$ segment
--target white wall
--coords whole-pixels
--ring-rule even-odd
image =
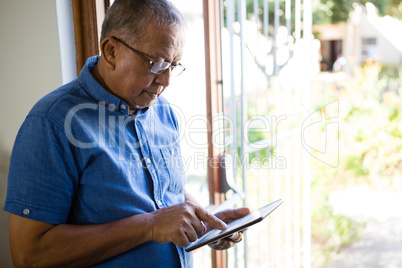
[[[396,23],[387,23],[387,18],[378,17],[373,15],[371,16],[364,16],[361,22],[360,27],[360,38],[359,40],[361,43],[363,38],[375,38],[377,42],[377,56],[375,60],[377,60],[382,63],[398,65],[401,63],[402,55],[402,51],[400,51],[396,42],[392,43],[392,34],[399,35],[400,28],[398,28],[398,21],[391,21]],[[386,31],[390,28],[393,28],[393,33],[390,34]]]
[[[27,0],[2,0],[0,11],[0,34],[1,38],[0,47],[0,98],[1,102],[0,107],[0,267],[11,267],[8,244],[7,215],[2,209],[5,198],[7,173],[10,154],[17,132],[25,117],[33,105],[44,95],[61,85],[60,64],[58,48],[58,42],[55,5],[54,0],[41,0],[37,1]]]

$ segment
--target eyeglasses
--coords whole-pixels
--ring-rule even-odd
[[[133,48],[121,40],[113,36],[111,37],[113,38],[135,53],[149,63],[151,66],[149,71],[155,74],[162,74],[170,68],[172,77],[173,76],[179,76],[186,69],[182,64],[172,65],[168,62],[164,61],[158,61],[154,62],[147,57],[141,52]]]

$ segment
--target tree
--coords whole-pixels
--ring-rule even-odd
[[[377,8],[380,16],[390,15],[397,18],[402,19],[402,4],[400,0],[334,0],[313,0],[313,20],[314,24],[332,23],[335,24],[339,22],[346,21],[348,20],[349,13],[353,10],[353,3],[364,5],[368,2],[374,4]]]

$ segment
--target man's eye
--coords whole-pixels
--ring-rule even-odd
[[[172,61],[171,66],[175,67],[181,64],[178,62],[173,62]]]

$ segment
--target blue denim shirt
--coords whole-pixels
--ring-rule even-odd
[[[47,95],[36,104],[26,118],[17,136],[12,153],[8,182],[7,196],[4,210],[17,215],[39,221],[55,224],[95,224],[115,221],[134,215],[152,212],[160,208],[170,206],[184,201],[184,190],[185,178],[180,152],[178,122],[169,104],[163,97],[159,97],[150,108],[137,111],[136,115],[131,115],[127,104],[104,89],[91,75],[90,70],[98,61],[100,57],[93,57],[88,59],[78,78]],[[97,267],[192,267],[192,255],[171,243],[162,244],[151,241],[140,245],[125,253],[105,261]]]

